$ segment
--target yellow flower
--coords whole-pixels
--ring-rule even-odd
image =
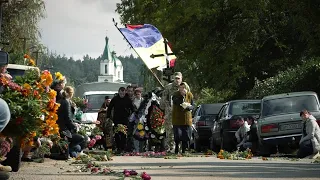
[[[35,66],[35,61],[33,59],[29,59],[28,65],[31,66]]]
[[[31,132],[31,136],[32,138],[36,136],[36,132]]]
[[[60,80],[64,80],[63,75],[59,72],[57,72],[55,73],[56,79]]]
[[[49,93],[49,97],[50,99],[54,99],[56,97],[57,93],[55,90],[50,89]]]
[[[143,128],[143,126],[140,122],[137,127],[138,130],[142,130]]]
[[[31,89],[31,85],[30,85],[27,83],[26,82],[23,86],[24,89],[29,90]]]
[[[145,135],[145,131],[140,131],[139,134],[141,137]]]

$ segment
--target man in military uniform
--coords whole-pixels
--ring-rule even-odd
[[[174,152],[175,145],[174,140],[173,128],[172,123],[172,115],[171,117],[172,111],[172,96],[174,92],[178,91],[179,85],[181,84],[182,80],[182,73],[180,72],[175,72],[174,75],[174,79],[173,83],[170,83],[164,87],[164,90],[162,98],[161,107],[161,108],[165,110],[165,119],[166,139],[166,147],[167,151]],[[186,86],[186,88],[190,93],[190,88],[185,82]]]

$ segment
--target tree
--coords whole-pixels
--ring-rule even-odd
[[[40,19],[44,17],[45,8],[43,0],[12,0],[7,3],[3,4],[3,14],[2,25],[3,27],[1,32],[2,36],[1,42],[8,42],[9,44],[8,46],[4,46],[4,50],[9,52],[11,54],[20,54],[24,54],[26,49],[30,48],[30,45],[37,47],[37,50],[45,47],[39,43],[39,39],[41,35],[38,29],[38,23]],[[11,60],[15,63],[19,59],[13,55]],[[27,38],[26,45],[22,38]]]
[[[201,89],[208,87],[219,91],[230,90],[236,92],[234,98],[244,97],[254,86],[255,79],[262,80],[274,76],[279,72],[303,63],[305,58],[319,55],[319,42],[320,35],[318,25],[319,13],[317,9],[320,3],[308,0],[296,1],[285,0],[281,1],[271,1],[259,0],[255,1],[223,0],[212,1],[198,0],[183,1],[151,0],[138,1],[130,0],[122,0],[117,6],[117,11],[120,15],[122,24],[142,24],[147,23],[155,25],[169,41],[173,43],[174,51],[178,55],[177,70],[182,71],[187,80],[196,91],[200,92]]]

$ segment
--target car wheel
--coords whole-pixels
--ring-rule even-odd
[[[257,154],[260,156],[266,157],[270,157],[271,153],[271,147],[267,145],[260,144],[258,150]]]
[[[225,137],[224,136],[223,134],[221,137],[221,149],[228,151],[232,151],[232,147],[227,140],[229,140]]]
[[[214,138],[212,136],[210,139],[210,149],[215,152],[218,152],[219,151],[219,147],[218,146],[215,142]]]

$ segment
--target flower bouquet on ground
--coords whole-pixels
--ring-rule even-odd
[[[222,150],[220,150],[219,154],[218,152],[217,158],[222,159],[236,160],[240,160],[251,159],[253,155],[252,154],[251,150],[249,149],[248,149],[244,151],[238,151],[238,150],[232,153]]]

